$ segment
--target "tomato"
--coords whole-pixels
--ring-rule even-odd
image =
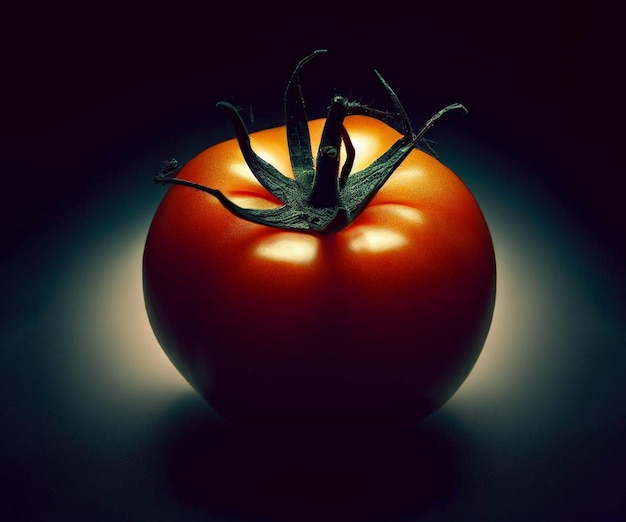
[[[409,132],[409,147],[365,203],[344,206],[360,210],[353,220],[333,202],[326,229],[316,229],[308,208],[301,223],[288,216],[282,226],[237,213],[240,207],[274,218],[285,203],[253,174],[256,159],[244,158],[247,138],[233,110],[229,111],[239,129],[237,138],[207,148],[179,170],[159,176],[158,181],[172,182],[152,221],[144,251],[144,291],[148,316],[161,346],[185,378],[223,417],[246,427],[320,433],[372,433],[409,427],[442,406],[462,384],[479,356],[490,325],[495,299],[495,257],[489,229],[475,198],[461,180],[436,158],[414,147],[415,133]],[[345,113],[335,133],[328,132],[330,117],[306,122],[299,116],[285,126],[251,133],[248,144],[261,160],[274,166],[294,186],[297,175],[299,148],[287,139],[297,119],[300,141],[313,151],[333,140],[338,143],[334,174],[347,162],[355,174],[371,166],[399,141],[406,145],[403,135],[375,116]],[[333,184],[349,188],[350,175],[342,180]],[[286,97],[300,98],[288,90]],[[318,154],[316,166],[325,160]]]

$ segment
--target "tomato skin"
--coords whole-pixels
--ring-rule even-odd
[[[490,325],[495,299],[496,272],[493,245],[487,225],[474,196],[452,171],[429,155],[414,149],[355,221],[340,232],[324,234],[287,231],[252,223],[229,213],[212,195],[182,186],[171,186],[157,210],[148,234],[144,255],[144,291],[148,315],[159,342],[176,367],[202,396],[224,417],[248,426],[306,431],[312,430],[377,432],[409,426],[441,407],[462,384],[479,356]],[[180,171],[180,178],[216,187],[243,205],[267,208],[279,203],[253,178],[234,139],[212,147],[198,155]],[[349,115],[344,123],[357,151],[354,172],[370,164],[401,135],[375,118]],[[251,134],[253,149],[286,175],[293,177],[287,149],[285,129],[281,127]],[[309,122],[313,150],[317,149],[324,120]]]

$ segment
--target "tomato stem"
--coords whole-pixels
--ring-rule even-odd
[[[442,115],[453,110],[467,111],[463,105],[455,103],[443,108],[431,117],[416,134],[413,130],[407,114],[394,91],[379,73],[375,72],[390,97],[400,121],[403,134],[390,148],[370,165],[359,172],[351,173],[355,157],[355,149],[344,126],[345,116],[352,114],[365,114],[382,120],[391,117],[391,113],[353,102],[338,94],[332,98],[315,161],[312,154],[310,136],[299,79],[301,68],[316,56],[323,54],[326,50],[317,50],[300,61],[291,76],[284,94],[284,100],[287,141],[294,179],[287,177],[253,151],[245,124],[234,106],[226,102],[218,102],[217,107],[225,110],[231,121],[242,154],[249,168],[260,184],[284,204],[274,209],[246,209],[237,205],[218,190],[179,178],[180,168],[176,160],[170,160],[153,180],[165,184],[176,184],[204,191],[217,198],[227,210],[244,219],[259,224],[289,230],[329,233],[344,229],[357,218],[395,170],[421,141],[426,133]],[[343,167],[341,163],[342,143],[345,156]]]
[[[333,98],[323,130],[316,160],[316,168],[309,200],[312,205],[318,207],[336,206],[340,203],[339,192],[339,175],[340,153],[342,138],[343,121],[347,113],[347,100],[339,95]]]

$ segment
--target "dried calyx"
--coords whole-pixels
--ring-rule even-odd
[[[382,119],[389,117],[390,113],[374,109],[348,100],[342,96],[334,96],[330,104],[315,161],[312,154],[309,129],[299,82],[299,74],[305,64],[326,50],[317,50],[299,62],[289,81],[284,96],[287,142],[294,178],[287,177],[253,151],[247,129],[236,108],[229,103],[221,102],[216,105],[226,111],[232,122],[243,157],[254,176],[268,191],[281,201],[283,205],[270,209],[246,209],[234,203],[218,190],[176,177],[181,168],[176,160],[169,160],[154,181],[161,183],[182,185],[206,192],[217,198],[226,209],[243,219],[264,225],[289,230],[317,232],[331,232],[343,229],[355,220],[395,170],[418,143],[424,140],[425,133],[444,114],[453,110],[467,111],[463,105],[457,103],[446,106],[430,118],[417,133],[413,131],[406,112],[392,89],[376,70],[377,75],[392,101],[401,124],[403,135],[383,154],[365,169],[351,174],[355,151],[343,122],[347,115],[362,114]],[[341,165],[340,150],[343,145],[345,159]]]

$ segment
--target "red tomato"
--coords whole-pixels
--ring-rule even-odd
[[[179,171],[176,178],[192,184],[169,188],[152,221],[144,252],[144,288],[148,315],[160,344],[184,377],[224,417],[244,426],[336,433],[347,431],[378,432],[412,425],[444,404],[465,380],[478,357],[489,328],[495,300],[495,260],[490,232],[476,200],[458,177],[435,158],[413,147],[354,221],[328,231],[288,230],[244,219],[227,210],[216,196],[191,185],[210,186],[245,209],[277,209],[282,203],[257,181],[245,160],[236,138],[204,150]],[[403,136],[378,118],[356,115],[341,120],[355,150],[353,172],[364,170]],[[250,144],[256,153],[293,181],[285,127],[252,133]],[[318,148],[327,119],[308,121],[312,151]],[[340,163],[348,156],[341,148]]]

